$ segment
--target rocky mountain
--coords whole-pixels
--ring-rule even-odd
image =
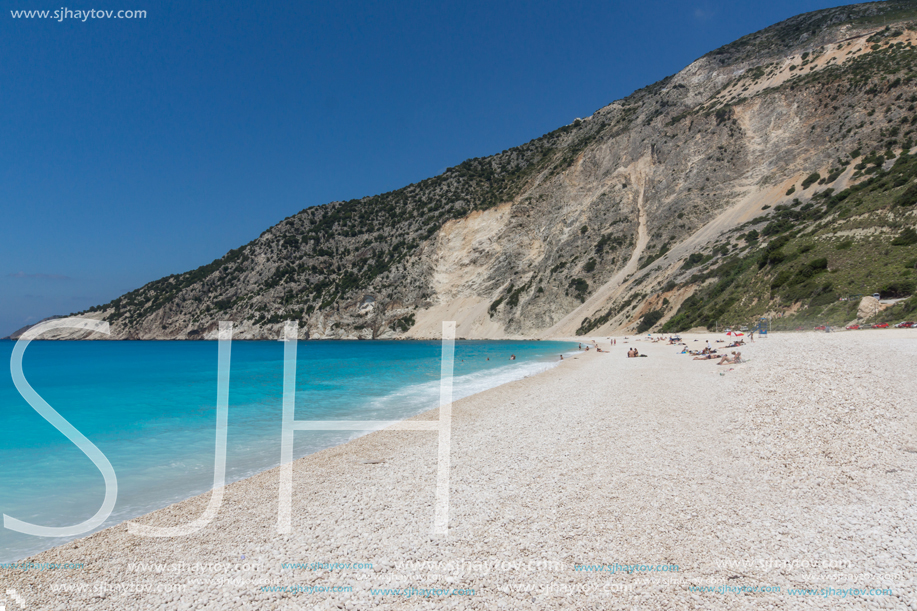
[[[303,338],[352,338],[437,337],[442,320],[457,320],[460,338],[549,337],[737,324],[764,316],[783,326],[856,319],[859,294],[912,295],[917,272],[917,161],[910,152],[917,124],[917,0],[891,1],[829,9],[797,16],[711,52],[677,73],[539,138],[490,157],[471,159],[436,176],[393,192],[305,209],[266,230],[259,238],[196,270],[159,279],[80,315],[109,320],[113,339],[202,339],[215,337],[218,320],[233,320],[239,338],[279,338],[284,320],[298,320]],[[913,296],[885,315],[903,315],[917,308]]]

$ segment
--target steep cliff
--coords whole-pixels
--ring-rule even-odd
[[[845,295],[881,290],[904,297],[914,292],[910,259],[917,261],[917,247],[907,237],[917,223],[917,168],[909,153],[917,120],[917,0],[847,6],[800,15],[711,52],[674,75],[539,138],[493,156],[468,160],[440,175],[386,194],[305,209],[268,229],[259,238],[196,270],[163,278],[82,314],[110,321],[113,339],[212,339],[219,319],[235,321],[236,337],[277,339],[284,320],[298,320],[303,338],[436,337],[442,320],[457,320],[459,337],[543,337],[651,328],[673,330],[768,315],[793,320],[848,317]]]

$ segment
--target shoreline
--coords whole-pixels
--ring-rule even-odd
[[[471,338],[465,337],[456,337],[455,341],[531,342],[558,341],[575,343],[612,338],[622,339],[626,336],[616,333],[609,335],[530,337]],[[102,336],[95,338],[52,338],[40,337],[30,340],[34,342],[81,342],[85,341],[118,342],[217,342],[217,336],[205,336],[192,338],[113,338]],[[381,338],[348,337],[344,338],[299,338],[297,342],[384,342],[441,341],[442,337],[401,337]],[[723,331],[697,331],[693,329],[685,332],[664,332],[658,331],[647,334],[654,336],[725,336]],[[909,329],[897,329],[892,324],[886,329],[861,329],[849,330],[842,326],[832,327],[831,333],[841,333],[854,332],[859,333],[876,331],[885,333],[896,331],[909,331]],[[772,330],[770,334],[789,335],[824,332],[814,329],[807,329]],[[278,339],[261,338],[233,337],[233,342],[261,342],[282,341]],[[5,341],[15,342],[19,339],[8,336],[0,338],[0,342]],[[646,337],[633,331],[626,337],[633,338]]]
[[[182,338],[157,338],[153,339],[131,338],[118,338],[102,337],[93,339],[87,338],[45,338],[39,337],[29,341],[66,342],[99,341],[120,342],[147,342],[164,341],[187,342],[213,342],[218,341],[218,337]],[[369,342],[384,341],[400,342],[423,341],[441,341],[442,337],[432,337],[428,338],[410,337],[374,338],[352,337],[350,338],[299,338],[297,342],[344,342],[365,341]],[[478,338],[456,337],[455,341],[481,341],[524,342],[559,341],[569,341],[550,338],[518,338],[514,337],[506,338]],[[234,337],[232,341],[247,342],[259,342],[282,341],[277,339]],[[3,337],[0,341],[7,341],[16,342],[19,338]]]
[[[524,368],[521,372],[511,374],[521,376],[515,379],[505,380],[500,372],[508,373],[509,369],[515,366],[507,362],[494,369],[482,369],[456,376],[452,378],[459,388],[455,388],[454,392],[458,394],[462,378],[475,378],[483,374],[491,378],[491,382],[496,384],[462,397],[455,402],[473,397],[510,383],[544,373],[557,366],[559,362],[545,356],[538,358],[532,358],[528,360],[524,357],[514,363]],[[209,497],[212,493],[212,488],[185,496],[162,499],[163,504],[148,499],[140,505],[147,505],[137,513],[130,506],[114,511],[114,515],[126,516],[119,521],[94,532],[69,541],[65,541],[46,548],[31,552],[8,562],[23,562],[36,555],[50,551],[74,541],[78,541],[126,524],[156,512],[198,497]],[[294,463],[302,459],[333,448],[344,446],[362,437],[375,433],[381,429],[369,429],[362,431],[351,431],[352,436],[348,439],[295,458]],[[227,486],[250,479],[268,471],[278,469],[280,465],[276,465],[244,470],[242,475],[230,477],[227,473]],[[399,423],[419,418],[439,408],[433,407],[406,417],[398,416],[388,419],[384,418],[380,419]],[[416,382],[400,387],[400,391],[413,389],[417,384]],[[110,340],[118,341],[157,342],[170,340]],[[480,340],[511,343],[517,343],[522,340]],[[81,340],[47,340],[52,342],[59,341],[83,341]],[[273,342],[273,340],[246,340],[248,341]],[[406,341],[428,342],[432,340],[411,340]],[[563,343],[571,344],[575,351],[575,343],[567,341]],[[390,395],[383,395],[378,400],[384,400]],[[319,341],[348,341],[346,340],[315,340]],[[382,341],[398,341],[396,340],[378,340]],[[533,368],[534,372],[526,371]],[[442,340],[436,340],[438,344]],[[304,434],[299,432],[297,436]]]
[[[864,545],[862,553],[847,553],[858,568],[902,568],[877,552],[873,530],[887,531],[912,518],[917,454],[906,437],[916,423],[901,397],[913,396],[914,331],[904,329],[848,334],[779,334],[742,347],[747,362],[731,369],[673,354],[675,347],[631,337],[648,359],[625,359],[621,340],[611,353],[579,353],[544,372],[471,395],[453,404],[450,534],[446,539],[432,537],[437,437],[421,431],[377,431],[294,461],[293,535],[276,534],[279,467],[227,485],[222,510],[202,533],[168,540],[135,537],[121,524],[25,559],[35,562],[84,562],[80,573],[0,571],[3,588],[13,587],[37,608],[57,608],[68,595],[95,608],[155,608],[189,601],[196,608],[299,608],[303,605],[398,608],[421,605],[416,598],[378,598],[371,587],[422,587],[434,582],[473,589],[476,595],[439,599],[440,604],[485,609],[500,601],[512,608],[658,608],[699,604],[705,608],[751,608],[766,602],[780,609],[861,604],[865,599],[795,599],[776,595],[691,597],[687,586],[717,580],[733,585],[807,583],[803,576],[745,567],[739,583],[726,581],[736,570],[713,560],[775,560],[834,549],[836,555]],[[615,574],[610,581],[571,568],[577,563],[608,562],[677,564],[679,572],[653,588],[639,581],[647,575]],[[172,525],[186,523],[201,515],[211,495],[207,492],[136,519],[143,524]],[[422,563],[464,562],[558,563],[570,570],[450,571],[417,567]],[[351,592],[321,596],[262,591],[258,582],[352,588]],[[138,563],[224,563],[232,566],[195,573],[128,570]],[[149,584],[150,592],[64,592],[60,587],[99,582]],[[304,571],[280,568],[283,562],[369,562],[373,569]],[[555,583],[559,589],[526,594],[515,588],[521,584]],[[896,355],[883,372],[870,367],[890,351]],[[863,538],[836,539],[846,527],[864,532]],[[872,385],[869,376],[894,380],[893,389]],[[877,518],[870,504],[888,504],[891,514]],[[581,586],[580,595],[556,598],[566,586]],[[689,345],[723,334],[685,336]],[[864,364],[843,361],[851,346]],[[437,407],[408,420],[434,420]],[[860,389],[870,388],[871,401],[860,405]],[[834,517],[823,526],[814,506]],[[181,589],[175,593],[155,590],[164,583]],[[805,355],[809,363],[800,369],[792,358]],[[798,426],[822,442],[796,435]],[[585,592],[596,583],[611,590]],[[909,584],[897,580],[898,593]]]

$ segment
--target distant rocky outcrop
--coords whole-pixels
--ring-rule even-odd
[[[7,337],[0,338],[0,340],[18,340],[24,333],[35,325],[27,325],[15,331]],[[53,316],[40,320],[38,324],[47,320],[51,320],[56,318],[60,318],[60,316]],[[80,315],[85,317],[84,313]]]

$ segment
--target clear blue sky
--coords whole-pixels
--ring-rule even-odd
[[[443,1],[437,2],[197,2],[153,3],[146,0],[97,0],[68,9],[146,9],[146,19],[32,20],[12,18],[9,9],[59,9],[63,3],[13,1],[0,16],[0,336],[52,314],[65,314],[107,301],[150,280],[197,267],[258,236],[264,229],[305,207],[388,191],[435,174],[468,158],[488,155],[537,137],[677,71],[715,47],[799,13],[844,4],[804,0],[743,3],[708,0],[693,2],[542,2]]]

